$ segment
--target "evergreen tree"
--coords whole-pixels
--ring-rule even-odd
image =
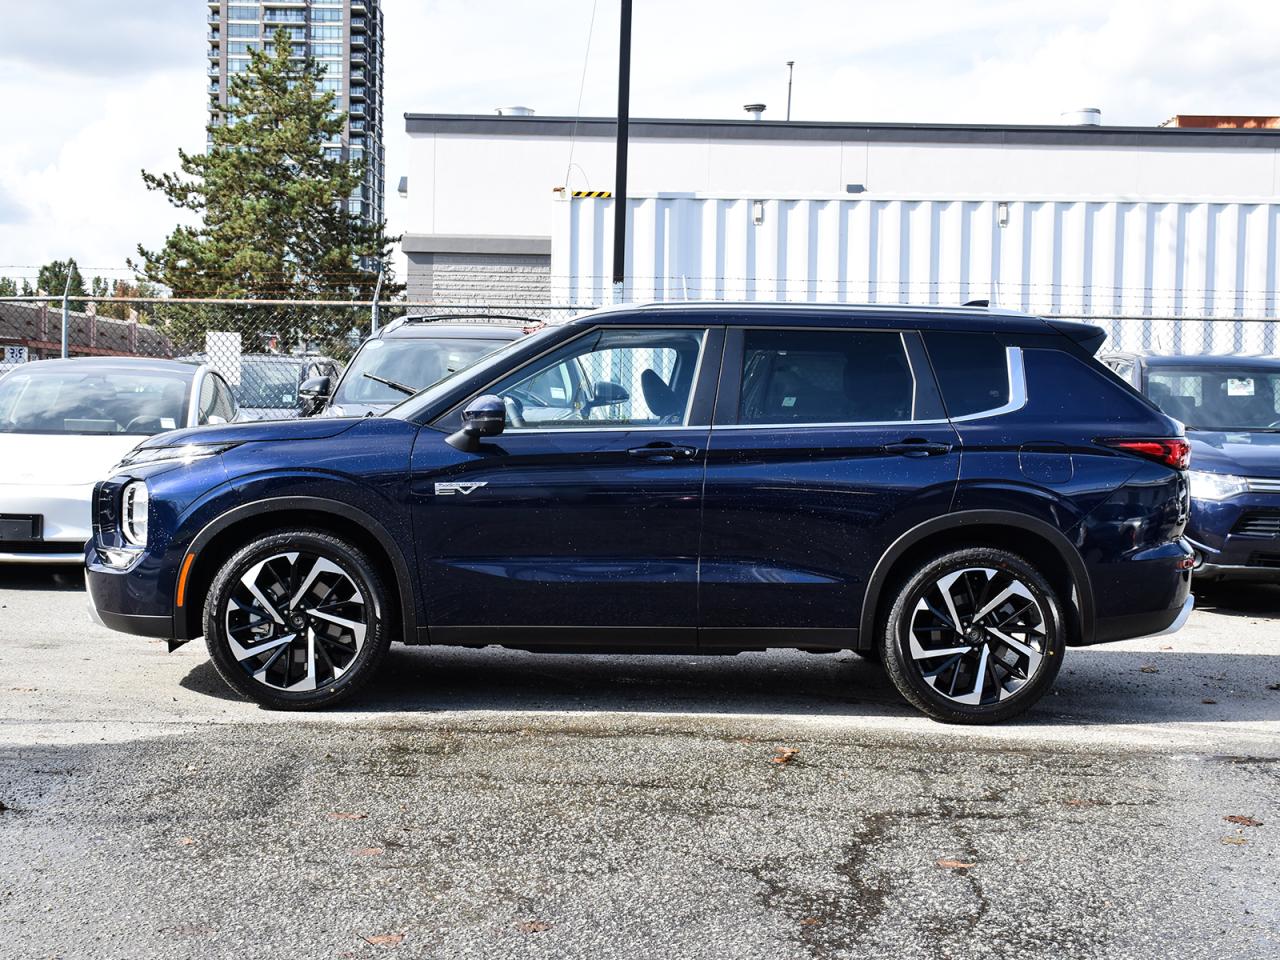
[[[318,89],[324,71],[311,58],[293,59],[288,32],[280,29],[265,51],[254,51],[248,71],[230,77],[226,111],[209,126],[212,147],[206,154],[179,153],[181,173],[142,174],[148,188],[163,193],[174,207],[199,214],[199,226],[178,226],[158,251],[138,246],[139,263],[129,265],[145,280],[165,286],[179,297],[289,299],[369,299],[380,267],[390,276],[388,258],[396,238],[387,237],[383,224],[369,225],[349,210],[349,197],[362,185],[362,164],[343,162],[335,148],[347,123],[345,114],[336,113],[334,94]],[[238,322],[225,309],[208,318],[166,307],[164,313],[196,335],[200,328],[259,330],[265,319],[250,309],[238,310]],[[316,320],[321,329],[303,331],[324,339],[337,334],[328,321]],[[400,285],[384,282],[384,296],[398,293]]]
[[[18,295],[18,288],[15,281],[6,277],[0,277],[0,297],[13,297]]]
[[[73,298],[89,293],[74,258],[66,261],[53,261],[42,266],[39,270],[37,278],[37,290],[41,293],[56,297],[59,305],[65,289],[74,301],[69,305],[72,310],[83,311],[85,302]],[[70,272],[70,286],[66,284]]]

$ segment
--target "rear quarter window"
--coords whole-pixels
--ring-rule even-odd
[[[1006,349],[992,333],[925,332],[923,337],[937,378],[947,412],[950,417],[965,416],[1001,407],[1009,401],[1010,387]]]

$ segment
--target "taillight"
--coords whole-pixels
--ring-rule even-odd
[[[1184,438],[1143,438],[1139,439],[1120,438],[1116,439],[1103,439],[1099,441],[1103,445],[1137,455],[1157,462],[1175,469],[1184,470],[1189,468],[1191,455],[1190,443]]]

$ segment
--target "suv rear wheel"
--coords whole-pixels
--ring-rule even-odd
[[[235,690],[265,706],[278,709],[303,709],[334,704],[351,695],[375,673],[391,642],[384,624],[386,592],[375,567],[361,550],[337,537],[312,529],[276,533],[241,549],[222,566],[209,590],[204,612],[206,642],[218,674]]]
[[[921,565],[903,583],[889,613],[881,648],[888,674],[905,699],[936,720],[957,723],[993,723],[1018,715],[1040,699],[1056,679],[1065,646],[1064,623],[1058,594],[1030,563],[1016,554],[992,548],[966,548],[943,554]]]

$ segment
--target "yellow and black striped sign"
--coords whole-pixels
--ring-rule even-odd
[[[573,191],[572,196],[574,198],[609,199],[613,196],[611,191]]]

